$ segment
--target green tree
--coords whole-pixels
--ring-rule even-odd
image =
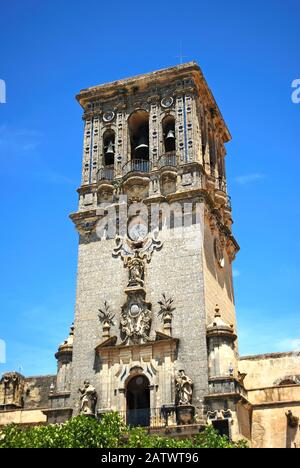
[[[195,437],[181,440],[153,435],[149,435],[143,428],[132,428],[126,427],[122,419],[117,413],[110,413],[103,416],[100,421],[84,416],[79,416],[71,419],[64,424],[60,425],[51,425],[26,428],[22,428],[12,425],[3,428],[0,432],[0,448],[119,448],[247,448],[246,442],[230,443],[226,437],[222,437],[211,427],[206,429]]]

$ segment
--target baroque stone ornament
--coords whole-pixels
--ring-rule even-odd
[[[162,296],[162,300],[158,301],[158,303],[160,306],[160,310],[158,314],[159,315],[161,315],[164,320],[166,316],[170,316],[171,317],[173,316],[173,312],[176,310],[175,307],[173,307],[174,300],[171,298],[167,299],[166,295],[163,292]]]
[[[157,233],[155,232],[148,236],[143,240],[138,242],[131,240],[127,237],[123,237],[117,236],[116,241],[116,246],[113,251],[113,256],[116,257],[120,256],[123,262],[125,267],[127,267],[130,260],[134,258],[139,258],[140,260],[144,260],[148,263],[150,263],[152,255],[154,251],[159,251],[163,246],[162,242],[157,239]]]
[[[105,339],[110,337],[110,330],[112,325],[113,327],[114,323],[113,319],[114,321],[115,314],[112,313],[108,304],[106,300],[104,303],[104,307],[101,309],[99,309],[99,314],[98,316],[103,328],[103,338]]]
[[[191,405],[192,401],[193,391],[193,383],[191,379],[186,375],[184,370],[179,370],[175,378],[176,396],[176,405]]]
[[[232,418],[232,414],[231,410],[227,409],[228,410],[213,410],[210,408],[207,412],[207,419],[208,421],[219,420],[230,419]]]
[[[84,380],[84,386],[78,390],[81,394],[80,401],[80,414],[81,414],[89,416],[95,416],[95,412],[97,400],[97,394],[96,389],[92,386],[88,380]]]
[[[122,308],[120,322],[121,338],[124,345],[129,344],[143,344],[149,341],[149,336],[151,328],[152,317],[151,304],[146,302],[143,297],[142,293],[139,294],[129,295],[128,299]]]
[[[116,246],[113,252],[114,257],[120,256],[125,266],[128,270],[128,283],[125,292],[127,295],[127,300],[122,308],[120,320],[120,332],[123,345],[138,344],[144,344],[150,340],[150,335],[152,319],[152,304],[145,301],[146,293],[144,286],[145,269],[146,263],[150,263],[153,252],[162,248],[162,242],[157,239],[155,233],[144,238],[139,237],[138,242],[127,237],[123,238],[119,237],[116,240]]]
[[[173,313],[176,309],[173,306],[174,300],[171,298],[167,299],[166,295],[162,293],[162,300],[158,301],[159,306],[160,304],[160,309],[157,316],[161,316],[163,321],[164,327],[164,333],[170,336],[172,335],[172,323]]]

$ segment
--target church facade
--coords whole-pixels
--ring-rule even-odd
[[[14,372],[3,375],[0,386],[0,426],[14,421],[21,424],[59,423],[79,414],[101,418],[103,412],[118,411],[128,424],[145,426],[154,431],[163,431],[167,424],[169,433],[194,434],[208,423],[232,439],[247,438],[254,447],[297,447],[300,443],[299,423],[300,411],[300,352],[244,357],[239,357],[232,269],[239,246],[233,235],[231,200],[227,191],[225,144],[232,138],[198,64],[192,62],[167,69],[82,90],[76,98],[83,109],[84,131],[82,181],[79,190],[79,208],[70,216],[79,234],[78,274],[75,319],[69,336],[56,353],[58,367],[57,376],[27,378]]]

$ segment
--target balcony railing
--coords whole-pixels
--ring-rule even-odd
[[[133,159],[129,161],[123,166],[123,176],[124,176],[132,172],[139,172],[146,173],[150,172],[150,162],[147,160],[137,159]]]
[[[97,177],[98,181],[106,180],[108,181],[112,181],[114,178],[114,166],[107,166],[103,168],[101,168],[98,172]]]
[[[236,380],[232,378],[223,378],[219,378],[211,379],[209,383],[209,395],[232,394],[240,394],[244,396],[245,396],[247,392],[246,391],[242,385]]]
[[[169,152],[171,153],[166,153],[159,158],[158,163],[158,167],[160,168],[168,166],[175,167],[177,166],[177,157],[176,152]]]
[[[136,409],[128,410],[125,412],[119,412],[119,414],[127,425],[135,427],[139,426],[142,427],[158,428],[167,426],[168,425],[175,425],[176,421],[175,416],[169,417],[163,412],[162,408],[154,408],[150,409],[146,408],[144,409]]]

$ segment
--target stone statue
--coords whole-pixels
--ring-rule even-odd
[[[83,414],[89,416],[93,416],[95,415],[95,411],[97,400],[97,394],[96,389],[92,386],[88,380],[84,380],[84,387],[79,389],[80,394],[81,392],[80,403],[80,414]]]
[[[184,370],[179,370],[175,378],[176,394],[176,404],[179,405],[191,405],[192,401],[193,389],[193,383],[191,379],[186,375]]]
[[[129,277],[129,282],[128,286],[131,287],[138,286],[142,286],[143,288],[144,282],[144,264],[143,260],[142,260],[136,256],[135,257],[131,259],[128,261]]]

